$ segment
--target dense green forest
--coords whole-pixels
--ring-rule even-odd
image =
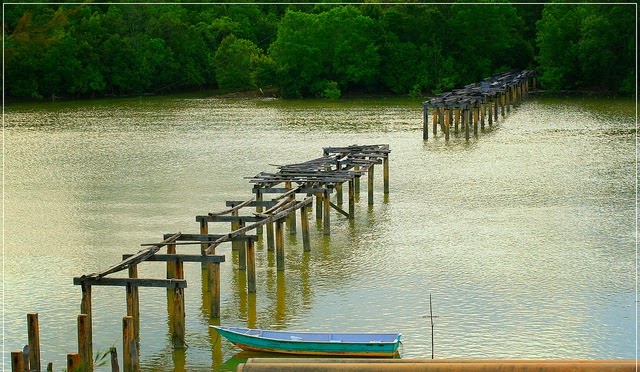
[[[269,88],[286,97],[321,97],[336,98],[349,93],[422,95],[441,92],[473,82],[493,74],[515,69],[536,69],[541,87],[550,90],[590,90],[620,94],[635,93],[636,50],[635,13],[633,5],[518,4],[501,3],[479,4],[387,4],[365,3],[357,5],[303,4],[280,5],[238,4],[122,4],[17,4],[4,6],[5,94],[9,97],[33,99],[71,98],[159,94],[206,89],[229,91]]]

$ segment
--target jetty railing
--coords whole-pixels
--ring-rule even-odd
[[[485,127],[485,119],[491,127],[494,121],[498,121],[499,113],[503,118],[506,112],[510,111],[511,107],[519,103],[528,93],[531,87],[536,89],[536,75],[534,70],[525,70],[516,72],[509,72],[492,76],[478,83],[470,84],[461,89],[455,89],[423,102],[423,140],[429,140],[428,110],[432,110],[433,135],[436,136],[438,124],[445,136],[445,140],[449,140],[451,125],[457,135],[459,128],[464,129],[466,141],[470,139],[470,127],[473,126],[474,136],[478,137],[478,123],[483,131]]]

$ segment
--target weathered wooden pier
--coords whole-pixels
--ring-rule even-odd
[[[478,137],[478,125],[484,130],[486,121],[490,127],[500,116],[504,117],[506,112],[510,111],[511,107],[519,103],[528,93],[530,89],[536,89],[536,73],[530,69],[516,72],[510,72],[492,76],[478,83],[468,85],[461,89],[456,89],[442,94],[423,103],[423,139],[427,140],[429,136],[429,109],[431,109],[433,134],[436,137],[438,124],[447,141],[450,137],[450,129],[453,125],[455,135],[461,130],[464,130],[466,140],[470,139],[471,126],[473,126],[474,137]]]
[[[284,235],[286,225],[291,236],[297,233],[296,214],[300,210],[300,221],[304,251],[310,251],[309,216],[315,197],[316,207],[316,219],[322,221],[322,234],[330,235],[331,208],[350,219],[354,219],[356,196],[360,190],[360,177],[367,176],[368,205],[374,203],[374,167],[382,163],[384,194],[389,194],[389,146],[385,144],[324,148],[322,157],[301,163],[277,166],[277,172],[262,172],[247,179],[253,184],[252,196],[243,201],[227,201],[225,210],[196,216],[200,233],[192,234],[178,232],[165,233],[161,241],[141,244],[144,248],[134,254],[125,254],[120,262],[99,272],[73,278],[74,284],[80,286],[82,295],[77,325],[78,335],[78,352],[67,354],[67,370],[93,370],[92,311],[92,286],[125,286],[127,313],[123,318],[123,371],[139,371],[138,350],[140,327],[139,287],[158,287],[167,289],[169,325],[174,347],[184,347],[185,327],[185,290],[187,282],[184,276],[184,262],[198,262],[202,265],[203,303],[208,304],[209,317],[217,320],[220,316],[220,264],[225,262],[225,255],[216,255],[215,249],[221,244],[230,242],[238,257],[238,275],[246,276],[246,293],[256,293],[256,277],[255,246],[266,230],[267,253],[275,251],[277,272],[285,271]],[[37,315],[29,315],[29,348],[12,353],[12,370],[22,372],[29,365],[36,370],[40,370],[39,342],[31,334],[38,334]],[[166,262],[166,278],[138,278],[138,265],[154,261]],[[230,232],[226,234],[209,234],[210,223],[230,223]],[[177,247],[199,246],[199,253],[177,253]],[[348,209],[344,210],[343,184],[348,185]],[[128,273],[127,278],[110,276],[126,269]],[[335,203],[330,200],[335,193]],[[166,253],[160,252],[166,246]]]

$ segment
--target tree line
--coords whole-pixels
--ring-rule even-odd
[[[274,87],[285,97],[319,97],[336,98],[351,92],[419,95],[437,93],[477,81],[496,73],[517,69],[536,69],[541,87],[549,90],[576,89],[628,94],[636,91],[635,68],[636,42],[634,9],[631,5],[611,4],[517,4],[501,3],[477,4],[386,4],[366,3],[355,5],[312,4],[270,5],[247,4],[111,4],[5,4],[5,79],[3,88],[7,96],[28,99],[70,98],[158,94],[205,89],[232,91]]]

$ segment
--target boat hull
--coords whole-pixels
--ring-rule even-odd
[[[400,334],[376,334],[314,333],[265,331],[241,328],[221,327],[212,326],[222,335],[242,350],[301,355],[328,356],[373,357],[391,357],[395,355],[400,344]]]

